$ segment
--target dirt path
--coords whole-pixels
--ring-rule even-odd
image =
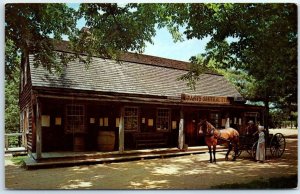
[[[247,157],[247,153],[243,153],[243,157],[234,162],[230,161],[224,161],[224,153],[217,153],[217,164],[211,164],[207,162],[208,154],[193,155],[187,156],[163,159],[143,160],[130,162],[71,167],[34,170],[26,170],[14,165],[7,157],[5,161],[5,181],[6,188],[15,189],[206,189],[219,184],[232,183],[245,183],[253,180],[292,175],[297,174],[297,139],[287,139],[287,148],[282,158],[274,160],[269,160],[263,164],[257,163],[252,161]]]

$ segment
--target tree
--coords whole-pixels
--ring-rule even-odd
[[[234,85],[241,94],[243,96],[251,99],[251,95],[253,95],[253,91],[256,86],[255,85],[255,79],[245,71],[234,68],[236,67],[222,68],[220,67],[221,65],[213,59],[206,61],[206,58],[202,55],[204,54],[199,54],[196,56],[194,56],[190,58],[190,60],[192,64],[190,71],[184,75],[180,77],[181,80],[185,80],[189,82],[186,84],[192,88],[193,88],[196,80],[197,80],[200,74],[204,72],[213,72],[218,73],[222,75]]]
[[[139,4],[127,4],[123,6],[116,4],[81,4],[79,10],[76,11],[65,4],[6,4],[5,9],[5,39],[7,43],[10,41],[15,45],[15,53],[25,54],[32,53],[34,56],[34,65],[38,66],[41,65],[51,71],[54,69],[58,71],[62,70],[62,65],[67,65],[68,62],[76,58],[88,64],[91,60],[91,56],[95,55],[117,59],[121,52],[130,50],[139,52],[143,51],[146,41],[151,42],[151,38],[155,35],[155,25],[157,22],[156,11],[158,4],[150,4],[146,6]],[[54,47],[64,36],[69,39],[69,49],[73,54],[58,53],[54,51]],[[86,29],[76,29],[76,21],[83,17],[86,21]],[[6,57],[9,61],[14,56],[8,55]],[[7,71],[6,74],[10,75],[12,71]],[[86,54],[85,58],[80,54]]]
[[[188,39],[195,38],[201,39],[207,36],[211,36],[211,39],[206,48],[205,59],[206,64],[211,60],[215,60],[219,66],[219,68],[228,69],[232,68],[247,73],[254,81],[250,90],[248,89],[247,97],[253,100],[261,100],[265,103],[266,113],[265,127],[268,127],[269,104],[271,102],[287,106],[292,110],[297,103],[297,6],[294,4],[188,4],[186,7],[188,16],[181,16],[180,24],[184,22],[187,24],[184,33]]]
[[[57,40],[61,40],[63,35],[70,36],[73,32],[75,27],[76,21],[75,13],[73,9],[69,8],[64,4],[5,4],[5,41],[7,45],[11,41],[14,46],[15,53],[27,55],[30,52],[34,54],[35,58],[35,65],[42,65],[49,70],[53,67],[60,67],[60,62],[56,59],[59,58],[63,61],[66,59],[64,55],[60,55],[53,51],[53,44],[50,38],[52,37]],[[6,54],[6,60],[10,60],[14,56]],[[13,72],[7,70],[6,75],[12,74]],[[15,68],[11,67],[12,71]]]
[[[183,33],[188,39],[195,38],[201,39],[207,36],[211,36],[211,41],[207,44],[204,62],[214,60],[219,68],[228,69],[241,74],[250,81],[251,87],[247,89],[247,97],[253,100],[263,100],[266,108],[266,119],[268,115],[270,102],[289,108],[292,112],[296,108],[297,100],[297,6],[293,4],[128,4],[124,5],[114,4],[81,4],[78,12],[70,8],[65,4],[5,4],[5,19],[6,45],[10,40],[13,44],[15,52],[22,54],[33,53],[35,58],[35,65],[42,65],[50,71],[53,67],[59,71],[64,63],[65,66],[70,60],[77,58],[88,64],[94,54],[117,59],[121,52],[130,50],[139,52],[143,51],[146,41],[151,42],[151,38],[155,35],[155,25],[168,28],[175,41],[182,40],[182,35],[179,31],[180,27],[185,29]],[[61,40],[64,34],[70,39],[70,48],[74,53],[70,55],[53,51],[55,40]],[[76,28],[76,21],[81,17],[85,18],[87,27],[82,30]],[[13,61],[13,54],[6,57],[7,61]],[[10,73],[14,66],[8,66],[6,74]],[[191,76],[197,75],[196,71],[192,70]],[[187,80],[194,81],[186,76]],[[265,123],[267,128],[268,118]],[[86,54],[83,58],[81,54]],[[245,83],[236,83],[241,85]]]
[[[10,72],[5,74],[5,131],[6,133],[19,132],[19,109],[18,105],[19,93],[19,76],[20,70],[19,72],[20,57],[16,51],[16,47],[14,46],[12,41],[8,41],[7,43],[6,41],[5,54],[6,52],[5,70],[6,72]],[[12,57],[7,57],[7,56],[11,56]]]
[[[5,80],[5,131],[6,133],[19,132],[19,116],[20,116],[18,104],[19,94],[19,81],[17,78],[16,81],[9,81]],[[19,72],[19,71],[18,70],[14,73],[17,77]]]
[[[6,133],[19,132],[19,120],[20,116],[18,103],[19,95],[19,81],[5,81],[5,131]],[[17,71],[16,70],[17,77],[19,72]]]
[[[151,42],[151,37],[155,35],[156,13],[157,4],[152,4],[148,6],[142,6],[138,4],[128,4],[124,6],[120,6],[117,4],[81,4],[79,10],[76,11],[65,4],[5,4],[5,44],[6,42],[5,64],[5,132],[17,132],[19,128],[19,110],[18,106],[19,86],[19,73],[21,68],[20,63],[20,58],[29,54],[34,54],[34,66],[42,66],[52,72],[54,71],[59,73],[68,62],[77,58],[87,64],[91,61],[91,56],[95,55],[117,59],[121,52],[130,50],[139,52],[143,51],[146,41]],[[70,43],[68,49],[74,54],[57,52],[53,50],[64,37],[68,38]],[[76,28],[76,23],[78,19],[83,17],[86,21],[86,27],[82,30]]]
[[[14,81],[10,80],[9,82],[6,78],[5,83],[5,133],[15,133],[20,132],[20,122],[19,124],[20,118],[20,113],[18,104],[19,94],[19,79],[15,79]],[[17,147],[20,146],[19,143],[19,137],[15,136],[11,136],[8,140],[9,140],[9,146]],[[12,74],[16,77],[20,76],[19,75],[19,71],[18,69]]]

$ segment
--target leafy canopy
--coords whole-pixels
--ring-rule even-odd
[[[155,23],[159,28],[167,26],[175,40],[182,40],[182,34],[178,32],[179,27],[185,27],[184,35],[188,38],[196,38],[201,39],[207,36],[211,36],[211,41],[207,44],[206,59],[214,58],[223,67],[233,66],[259,78],[260,74],[256,69],[264,71],[270,68],[260,68],[270,64],[277,67],[277,73],[285,73],[286,71],[281,64],[289,63],[294,66],[296,60],[297,44],[297,7],[293,4],[128,4],[124,5],[114,4],[80,4],[80,9],[76,11],[65,4],[6,4],[6,12],[5,19],[6,41],[12,41],[13,45],[22,52],[34,52],[39,65],[51,65],[57,62],[51,52],[53,45],[50,39],[52,37],[56,40],[61,40],[64,34],[72,41],[72,49],[81,53],[94,54],[100,54],[106,56],[112,56],[117,51],[135,50],[142,53],[146,42],[152,42],[151,38],[155,35]],[[76,28],[76,20],[83,17],[86,21],[86,28],[82,30]],[[225,40],[229,37],[234,37],[236,41],[229,42]]]
[[[51,39],[62,40],[63,35],[71,36],[76,24],[75,11],[64,4],[5,4],[5,40],[6,44],[12,43],[14,46],[15,53],[25,54],[30,52],[34,54],[35,64],[43,66],[49,70],[53,67],[59,68],[61,65],[59,61],[65,61],[65,56],[57,54],[53,50],[53,43]],[[9,61],[13,56],[6,54],[6,60]],[[12,73],[10,70],[5,73],[8,75]]]
[[[203,63],[208,65],[209,61],[214,61],[218,68],[235,71],[236,75],[240,74],[243,78],[247,79],[248,83],[236,82],[243,86],[248,98],[255,100],[263,100],[267,106],[272,101],[286,107],[294,107],[297,102],[297,6],[293,4],[253,4],[247,3],[239,4],[130,4],[123,5],[102,3],[103,4],[80,4],[78,12],[64,4],[5,4],[5,37],[6,45],[12,45],[6,56],[6,78],[11,78],[12,72],[17,69],[15,58],[22,53],[32,52],[34,55],[35,65],[41,65],[50,70],[54,68],[58,70],[70,60],[77,58],[88,64],[94,54],[117,59],[119,54],[127,50],[142,52],[145,46],[145,42],[152,42],[152,38],[155,34],[155,27],[167,27],[172,35],[175,41],[182,41],[184,36],[189,39],[196,38],[201,39],[208,36],[212,38],[207,45]],[[55,40],[61,40],[64,35],[70,40],[70,49],[75,52],[69,55],[54,52]],[[193,68],[192,72],[182,78],[190,81],[192,87],[194,79],[189,77],[198,77],[197,68]],[[86,29],[76,29],[76,21],[83,17],[86,21]],[[179,28],[184,28],[184,32],[180,33]],[[81,54],[86,54],[84,58]]]
[[[262,100],[267,97],[273,100],[278,100],[278,96],[283,96],[290,97],[290,100],[296,102],[297,86],[297,9],[296,5],[292,4],[193,4],[190,8],[190,16],[187,22],[188,24],[185,33],[188,38],[202,38],[208,35],[211,36],[211,41],[207,44],[205,56],[207,61],[212,59],[218,62],[219,67],[227,69],[233,67],[236,69],[242,70],[247,73],[255,79],[257,86],[248,97],[258,100]],[[234,41],[227,40],[233,37]]]
[[[5,9],[5,35],[6,44],[13,43],[15,53],[23,53],[25,54],[30,52],[34,54],[34,61],[36,66],[42,65],[50,71],[54,69],[60,71],[62,67],[61,64],[66,65],[71,60],[78,58],[85,63],[89,63],[92,55],[99,55],[105,57],[117,58],[120,52],[131,50],[133,51],[142,52],[145,47],[145,41],[152,42],[151,38],[155,35],[155,25],[157,22],[157,11],[160,4],[126,4],[124,7],[117,4],[80,4],[79,10],[77,11],[69,7],[65,4],[6,4]],[[67,49],[74,54],[57,53],[54,50],[63,37],[67,37],[70,41]],[[86,29],[76,29],[76,22],[83,17],[86,21]],[[7,61],[13,60],[13,55],[7,55]],[[13,66],[7,69],[6,74],[10,75]],[[84,53],[86,57],[79,55]]]

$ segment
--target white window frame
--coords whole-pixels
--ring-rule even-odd
[[[133,106],[126,106],[124,109],[124,131],[132,131],[134,132],[139,131],[139,107]],[[136,127],[135,129],[131,128],[126,128],[128,124],[126,123],[129,122],[131,120],[132,120],[135,119],[136,121]],[[136,115],[126,115],[126,113],[129,113],[125,110],[128,109],[136,109]]]
[[[171,112],[169,108],[157,108],[156,113],[156,130],[159,131],[167,132],[170,131],[171,119]],[[166,129],[161,127],[163,125],[160,122],[164,119],[166,120],[163,122],[167,122],[167,126],[168,125]],[[160,116],[159,111],[167,111],[167,114],[163,115],[161,115]]]

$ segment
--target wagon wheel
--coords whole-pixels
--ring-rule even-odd
[[[252,150],[253,144],[257,143],[256,142],[256,139],[254,138],[255,137],[249,136],[247,141],[245,147],[246,152],[252,157],[254,157],[252,155],[253,151]]]
[[[246,149],[246,151],[252,158],[252,147],[250,145],[250,147]]]
[[[283,154],[285,150],[286,144],[285,137],[280,133],[276,133],[272,138],[270,142],[270,146],[269,144],[271,154],[273,157],[280,158]]]
[[[244,144],[243,148],[242,146],[240,150],[239,148],[239,153],[243,152],[241,151],[246,151],[251,157],[252,155],[252,148],[251,144],[250,146],[246,144],[245,146]]]
[[[257,143],[259,142],[256,141],[253,145],[251,150],[251,154],[250,154],[253,159],[255,160],[256,159],[256,155]]]
[[[239,147],[238,145],[238,151],[236,157],[239,157],[241,154],[243,150],[240,145]],[[235,150],[232,150],[233,152],[232,157],[234,157],[235,152],[234,151]]]
[[[238,152],[236,156],[237,157],[239,157],[241,154],[243,150],[239,148]]]

